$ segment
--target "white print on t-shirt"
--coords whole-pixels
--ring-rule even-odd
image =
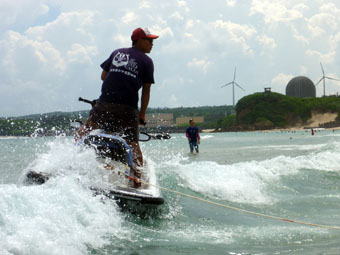
[[[122,73],[126,75],[130,76],[134,78],[137,78],[135,77],[137,76],[132,73],[128,71],[126,71],[116,68],[112,68],[111,67],[110,72],[117,72]]]
[[[114,66],[119,67],[124,66],[125,69],[133,73],[135,74],[133,75],[138,75],[138,65],[135,59],[133,58],[130,59],[130,56],[131,55],[119,52],[113,57],[112,63]],[[132,74],[131,76],[133,76]]]
[[[129,54],[122,53],[118,52],[113,58],[112,63],[114,66],[118,67],[127,65],[129,61]]]
[[[138,74],[138,65],[136,61],[134,60],[136,59],[131,58],[125,67],[125,69],[126,69],[136,74]]]

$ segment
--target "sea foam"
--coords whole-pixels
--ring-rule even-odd
[[[92,150],[84,150],[75,146],[71,140],[59,139],[49,142],[49,148],[46,153],[42,153],[22,172],[25,173],[30,170],[45,172],[54,174],[56,178],[52,178],[43,185],[25,186],[21,184],[4,184],[0,186],[0,238],[1,242],[0,249],[0,254],[86,254],[88,250],[95,249],[117,242],[119,245],[120,239],[130,239],[131,230],[124,227],[124,217],[119,210],[115,202],[102,196],[93,196],[92,192],[88,189],[88,185],[108,179],[109,175],[107,170],[102,169],[98,178],[95,174],[100,166]]]
[[[194,191],[201,193],[203,196],[207,196],[211,199],[225,200],[234,202],[252,204],[273,204],[278,200],[273,193],[273,189],[276,185],[282,189],[286,188],[280,182],[284,176],[291,176],[292,179],[296,175],[300,174],[302,170],[327,171],[331,171],[340,172],[340,162],[338,159],[340,155],[340,143],[334,141],[333,143],[321,146],[313,146],[314,150],[307,153],[306,155],[293,157],[291,156],[278,156],[270,159],[246,161],[230,164],[221,164],[210,161],[195,161],[195,158],[185,157],[178,155],[174,155],[171,160],[162,163],[161,166],[167,171],[172,171],[179,177],[181,181],[180,185],[186,186]],[[305,147],[305,145],[300,146]]]

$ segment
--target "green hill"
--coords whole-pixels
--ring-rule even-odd
[[[333,97],[311,98],[299,98],[286,96],[278,93],[271,92],[269,93],[257,93],[244,97],[237,102],[236,109],[237,117],[234,123],[234,128],[241,129],[262,129],[281,128],[293,126],[297,123],[304,123],[311,118],[312,112],[327,113],[325,112],[340,113],[340,97],[331,96]]]
[[[0,118],[0,136],[8,136],[12,135],[21,136],[29,136],[33,134],[44,135],[54,135],[60,133],[70,133],[74,131],[70,127],[70,123],[72,120],[79,119],[85,122],[90,111],[78,111],[76,112],[54,112],[41,114],[37,114],[18,117]],[[204,116],[205,122],[199,124],[200,128],[215,128],[219,127],[222,120],[225,116],[230,115],[234,108],[233,106],[204,106],[200,107],[189,107],[167,108],[149,108],[147,112],[148,114],[157,113],[171,113],[174,115],[174,119],[181,116]],[[175,127],[172,131],[176,131]]]
[[[175,119],[181,116],[203,116],[206,122],[198,124],[200,129],[219,129],[223,131],[240,131],[280,128],[284,128],[294,126],[298,123],[304,123],[311,118],[313,112],[323,113],[328,112],[337,113],[340,121],[339,113],[340,111],[340,97],[304,98],[298,98],[286,96],[278,93],[271,92],[269,93],[257,93],[246,96],[239,100],[236,106],[236,115],[231,113],[235,112],[233,106],[213,106],[191,107],[165,108],[152,108],[148,109],[147,113],[172,113]],[[8,136],[12,135],[23,136],[29,136],[33,134],[42,135],[53,135],[61,133],[69,134],[75,131],[70,128],[70,122],[78,118],[84,122],[88,116],[89,111],[77,111],[75,112],[55,112],[18,117],[4,118],[0,118],[0,136]],[[183,128],[174,128],[170,131],[183,131]]]
[[[29,136],[35,133],[40,134],[45,134],[54,135],[59,133],[68,132],[70,131],[70,121],[77,119],[86,120],[88,115],[88,111],[78,111],[74,112],[54,112],[41,114],[37,114],[18,117],[0,118],[0,136]]]

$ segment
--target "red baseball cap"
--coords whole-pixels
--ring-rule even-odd
[[[131,36],[131,39],[132,41],[136,41],[143,38],[157,39],[159,36],[151,34],[149,30],[147,28],[143,29],[142,28],[138,28],[134,30]]]

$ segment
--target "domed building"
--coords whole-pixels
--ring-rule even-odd
[[[286,87],[286,95],[289,96],[297,97],[301,98],[308,97],[316,97],[316,89],[314,83],[308,78],[304,76],[299,76],[290,80]]]

